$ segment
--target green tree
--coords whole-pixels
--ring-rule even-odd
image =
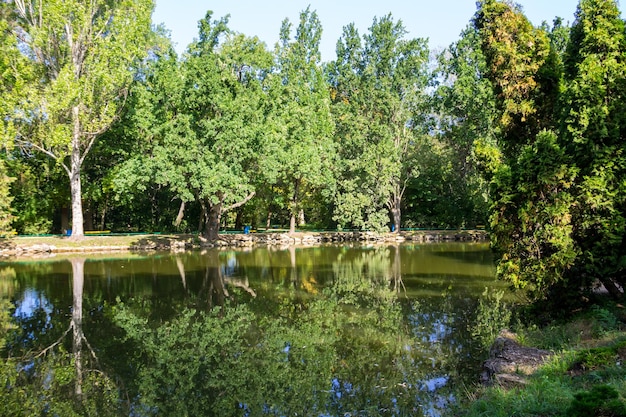
[[[12,118],[17,127],[16,142],[24,148],[40,151],[57,161],[65,170],[70,180],[73,236],[83,236],[83,218],[81,176],[81,168],[96,139],[109,128],[123,106],[127,88],[132,78],[131,68],[146,52],[153,2],[149,0],[81,1],[63,1],[29,2],[17,0],[11,4],[13,10],[9,25],[13,36],[19,40],[20,49],[28,59],[29,71],[19,80],[26,85],[23,98],[15,109]]]
[[[226,18],[211,22],[212,11],[208,13],[199,23],[199,40],[192,44],[184,60],[179,62],[171,50],[162,52],[146,69],[145,80],[137,84],[134,91],[136,107],[133,111],[129,132],[144,138],[136,153],[118,173],[116,183],[125,190],[137,185],[144,188],[153,182],[169,188],[176,198],[184,202],[197,202],[202,206],[201,231],[207,239],[216,241],[223,213],[241,206],[255,195],[254,173],[259,173],[260,160],[265,154],[263,149],[264,101],[263,81],[271,65],[271,56],[259,39],[230,33]]]
[[[492,246],[498,256],[498,276],[510,280],[517,288],[526,288],[536,298],[548,297],[548,290],[563,280],[564,274],[573,265],[577,252],[572,236],[573,225],[570,211],[573,205],[571,190],[578,171],[569,165],[569,157],[553,131],[557,124],[557,105],[561,74],[558,37],[549,35],[546,31],[534,27],[519,9],[507,2],[486,0],[480,2],[474,24],[480,35],[482,49],[487,65],[486,76],[493,85],[499,115],[497,145],[482,144],[477,149],[483,164],[488,170],[492,195],[490,224],[492,231]]]
[[[408,181],[419,173],[415,162],[417,143],[424,140],[425,124],[423,118],[427,80],[428,47],[425,40],[420,38],[405,40],[406,31],[401,21],[394,22],[390,14],[374,21],[362,42],[354,25],[347,25],[337,46],[337,60],[329,64],[328,75],[332,90],[334,114],[337,126],[336,135],[340,160],[335,219],[342,225],[350,224],[360,228],[371,228],[382,230],[390,218],[397,231],[401,225],[401,209]]]
[[[623,297],[623,289],[626,282],[626,157],[626,102],[624,98],[626,94],[626,46],[625,27],[616,1],[610,0],[580,0],[565,57],[565,81],[563,122],[565,145],[572,164],[579,172],[575,189],[576,203],[572,211],[572,218],[575,225],[574,236],[580,251],[577,268],[572,271],[572,278],[584,276],[587,284],[598,278],[615,297]]]
[[[280,205],[287,206],[290,219],[290,231],[294,233],[298,217],[303,211],[304,203],[320,190],[332,190],[333,174],[334,148],[332,138],[334,127],[330,111],[330,98],[328,89],[324,79],[319,49],[322,27],[316,13],[308,8],[300,14],[300,20],[296,30],[295,39],[291,41],[291,23],[287,20],[283,21],[280,32],[280,39],[275,52],[275,70],[277,76],[272,79],[269,92],[271,103],[269,111],[268,131],[273,137],[268,149],[273,156],[272,163],[264,169],[276,172],[275,182],[279,195],[275,201]]]
[[[14,178],[8,176],[4,160],[0,158],[0,238],[10,234],[13,230],[11,224],[14,217],[11,210],[11,204],[12,198],[10,194],[10,185]]]
[[[533,142],[535,137],[541,130],[553,128],[556,102],[560,83],[558,67],[551,57],[552,46],[548,34],[540,28],[535,28],[518,7],[506,1],[483,0],[478,3],[479,8],[474,19],[474,24],[480,35],[482,51],[487,63],[485,76],[491,81],[497,100],[497,107],[500,113],[499,128],[501,129],[500,146],[506,157],[515,157],[522,146]]]
[[[10,185],[13,179],[8,172],[5,160],[8,151],[11,147],[12,139],[15,134],[15,129],[10,116],[13,112],[23,87],[20,81],[20,75],[25,77],[28,75],[23,65],[24,61],[18,47],[17,39],[10,32],[11,11],[7,2],[1,2],[0,7],[0,150],[3,154],[0,158],[0,236],[11,233],[13,229],[11,224],[15,217],[11,206],[12,200],[10,193]]]
[[[454,226],[485,224],[487,217],[488,183],[481,177],[475,149],[481,146],[496,146],[496,119],[495,98],[490,81],[485,77],[487,64],[481,50],[479,34],[474,27],[468,26],[462,33],[460,39],[438,55],[437,59],[438,65],[433,75],[434,92],[432,105],[436,139],[441,142],[440,160],[428,166],[424,173],[416,181],[421,181],[424,176],[429,183],[420,186],[408,197],[409,201],[417,200],[415,210],[420,214],[424,207],[429,207],[428,202],[435,201],[429,206],[433,210],[432,217],[445,222],[441,225]],[[424,175],[433,171],[435,175]]]

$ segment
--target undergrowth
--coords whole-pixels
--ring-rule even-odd
[[[525,345],[549,350],[555,354],[524,384],[514,388],[476,386],[474,390],[467,389],[467,400],[449,413],[457,417],[500,416],[543,416],[568,417],[591,416],[626,417],[626,313],[621,305],[606,301],[576,313],[570,321],[557,321],[547,324],[522,324],[519,319],[511,325],[518,337],[518,341]]]

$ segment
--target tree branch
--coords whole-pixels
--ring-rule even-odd
[[[70,171],[66,164],[62,161],[60,157],[49,150],[32,142],[27,141],[23,140],[16,140],[16,144],[22,149],[30,147],[48,156],[54,160],[60,163],[60,164],[67,173],[70,176]]]
[[[38,358],[44,355],[50,350],[54,348],[56,346],[60,344],[65,337],[73,327],[73,324],[70,324],[67,329],[60,337],[56,342],[44,349],[38,354],[34,358]]]
[[[256,192],[254,191],[247,196],[242,200],[230,206],[223,208],[223,212],[226,212],[230,210],[235,209],[245,204],[246,203],[255,196]]]

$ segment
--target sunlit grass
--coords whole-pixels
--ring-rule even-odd
[[[603,407],[608,402],[599,396],[604,392],[617,392],[617,398],[611,404],[617,404],[617,411],[611,410],[613,416],[626,416],[621,410],[626,410],[626,334],[621,311],[619,306],[608,303],[602,307],[594,307],[567,323],[550,325],[545,327],[516,325],[518,340],[524,345],[551,350],[555,354],[533,375],[529,378],[526,385],[517,388],[489,387],[477,387],[473,390],[466,389],[466,402],[451,412],[452,415],[465,417],[492,416],[569,416],[584,401],[598,407]]]

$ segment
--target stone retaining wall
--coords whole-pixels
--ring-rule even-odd
[[[358,242],[373,244],[412,242],[426,243],[431,242],[460,242],[483,241],[488,240],[488,234],[481,230],[466,231],[402,231],[398,233],[391,233],[379,234],[371,232],[315,232],[279,233],[221,234],[216,242],[210,242],[196,239],[172,237],[153,237],[142,238],[135,244],[131,246],[77,246],[67,247],[48,244],[36,244],[28,245],[16,243],[10,240],[0,246],[0,258],[42,256],[55,253],[106,252],[125,251],[140,251],[163,250],[182,251],[196,248],[217,247],[287,246],[292,245],[315,245],[327,243]]]
[[[431,242],[453,242],[488,241],[488,235],[485,231],[477,230],[469,231],[402,231],[398,233],[390,233],[380,234],[372,232],[322,232],[308,233],[304,232],[292,233],[259,233],[243,234],[221,235],[217,242],[212,243],[206,242],[205,246],[245,246],[268,245],[313,245],[325,243],[357,242],[372,243]]]

